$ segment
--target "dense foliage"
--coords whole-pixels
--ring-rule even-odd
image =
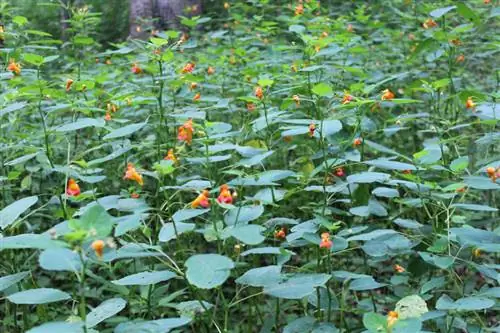
[[[498,8],[494,1],[442,2],[393,1],[356,2],[280,1],[256,0],[225,3],[212,19],[207,15],[182,19],[183,31],[153,31],[149,40],[129,40],[103,51],[98,31],[107,17],[85,7],[73,9],[63,41],[40,28],[40,22],[21,9],[1,4],[4,48],[0,50],[0,331],[40,333],[97,332],[301,332],[498,332],[500,227],[498,214],[500,165],[498,124]]]

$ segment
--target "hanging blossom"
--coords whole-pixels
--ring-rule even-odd
[[[194,209],[200,207],[207,208],[210,206],[209,197],[210,195],[208,190],[203,190],[198,196],[191,204],[191,207]]]
[[[319,246],[320,248],[324,248],[329,249],[332,247],[333,243],[330,239],[330,234],[327,232],[325,232],[321,234],[321,240]]]
[[[193,133],[193,122],[191,118],[178,128],[178,135],[177,137],[179,141],[183,141],[190,145],[192,141]]]
[[[259,99],[263,99],[263,91],[262,87],[258,86],[255,89],[254,93],[257,98]]]
[[[69,92],[74,81],[71,79],[67,79],[65,88],[67,93],[68,92]]]
[[[195,67],[195,64],[190,62],[186,64],[181,71],[181,72],[185,74],[186,73],[192,73]]]
[[[74,179],[70,178],[68,181],[67,185],[66,194],[69,196],[76,196],[80,195],[81,191],[79,186]]]
[[[10,71],[15,75],[17,76],[21,74],[21,66],[18,62],[17,64],[14,59],[11,59],[7,68]]]
[[[274,235],[274,236],[276,239],[280,239],[282,240],[286,238],[286,232],[284,228],[282,228],[275,230]]]
[[[383,93],[381,97],[382,100],[391,100],[395,98],[395,97],[394,93],[389,90],[390,89],[386,89],[381,93]]]
[[[173,149],[169,149],[167,154],[164,158],[164,160],[169,160],[176,164],[178,163],[178,160],[174,153],[174,151]]]
[[[473,109],[477,106],[476,105],[473,100],[472,97],[468,97],[467,101],[466,99],[466,103],[465,105],[467,109]]]
[[[131,69],[132,73],[136,74],[140,74],[144,71],[136,64],[138,63],[134,63]]]
[[[309,136],[312,137],[313,137],[315,133],[316,127],[314,123],[311,123],[309,126]]]
[[[133,164],[132,163],[128,163],[127,165],[127,169],[123,178],[124,179],[135,181],[140,185],[142,186],[144,184],[142,175],[138,173]]]
[[[102,258],[103,252],[105,246],[105,242],[102,240],[96,240],[91,244],[91,248],[94,250],[95,254],[98,258]]]
[[[233,197],[229,189],[228,185],[225,184],[220,186],[220,191],[217,200],[219,203],[232,204],[233,202]]]

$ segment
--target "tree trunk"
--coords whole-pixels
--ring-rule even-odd
[[[178,17],[179,15],[186,16],[190,16],[199,15],[201,12],[201,0],[157,0],[156,7],[155,16],[159,17],[160,21],[160,28],[168,29],[171,28],[179,28],[179,23],[180,21]],[[190,9],[187,12],[186,9]]]
[[[146,38],[148,35],[148,29],[151,25],[153,14],[153,0],[130,0],[130,37],[135,38]]]

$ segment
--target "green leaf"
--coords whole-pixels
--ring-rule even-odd
[[[250,269],[237,279],[235,282],[239,284],[247,285],[255,287],[263,287],[279,283],[282,279],[280,266],[273,265],[271,266],[267,266]]]
[[[130,321],[121,323],[114,329],[113,333],[163,333],[170,332],[172,329],[186,325],[192,321],[192,319],[187,317],[181,317],[177,318],[169,318],[150,321],[144,321],[134,322]]]
[[[86,118],[81,118],[75,122],[73,122],[63,125],[59,126],[54,129],[57,132],[64,132],[75,131],[83,128],[92,127],[104,127],[106,122],[102,119]]]
[[[425,252],[418,252],[418,253],[422,258],[425,261],[430,264],[440,268],[442,269],[446,269],[450,267],[454,262],[455,258],[451,256],[439,256]]]
[[[258,218],[264,213],[264,206],[260,205],[253,205],[249,206],[240,206],[229,210],[227,214],[224,217],[224,222],[229,226],[233,226],[241,224],[245,224]]]
[[[190,257],[185,263],[187,269],[186,274],[189,283],[201,289],[212,289],[221,285],[226,281],[230,274],[230,270],[235,267],[233,261],[228,257],[216,254],[198,254]]]
[[[379,283],[372,278],[374,277],[365,277],[357,279],[356,279],[350,283],[349,288],[349,290],[360,291],[371,290],[380,288],[386,286],[386,284],[383,284]]]
[[[115,315],[125,308],[127,303],[124,299],[120,298],[113,298],[103,302],[89,313],[87,314],[86,319],[86,324],[87,328],[92,328],[96,326],[103,321]]]
[[[436,9],[430,12],[429,15],[434,18],[438,18],[444,15],[450,11],[456,8],[456,6],[447,6],[449,7],[444,7]]]
[[[11,160],[7,162],[5,162],[4,166],[13,166],[24,163],[32,159],[38,155],[40,153],[38,152],[35,153],[24,155],[13,160]],[[1,222],[0,224],[1,226]]]
[[[459,172],[467,168],[467,167],[469,163],[469,159],[467,156],[463,156],[452,161],[450,165],[450,169],[455,172]]]
[[[194,223],[175,222],[175,226],[174,228],[174,223],[166,223],[161,229],[158,237],[160,242],[167,242],[171,240],[176,238],[176,233],[177,231],[177,235],[194,230],[196,226]]]
[[[461,298],[455,301],[454,305],[456,310],[461,311],[477,311],[490,308],[495,305],[495,301],[491,299],[483,297],[471,296],[473,297],[469,297]]]
[[[387,321],[386,317],[376,313],[372,312],[368,313],[363,314],[363,321],[364,327],[373,333],[387,332]]]
[[[84,326],[83,322],[76,322],[72,323],[66,322],[49,322],[33,328],[27,331],[26,333],[67,333],[71,332],[72,333],[84,333]]]
[[[1,277],[0,278],[0,291],[2,291],[19,282],[25,278],[31,272],[26,271],[18,273]]]
[[[424,294],[434,289],[439,288],[445,285],[446,281],[444,277],[435,277],[423,284],[420,291],[421,294]]]
[[[417,295],[411,295],[403,298],[396,303],[395,311],[399,314],[398,319],[404,320],[410,318],[418,318],[429,311],[426,303],[424,299]]]
[[[64,292],[57,289],[47,288],[40,288],[36,289],[32,289],[15,293],[6,297],[11,302],[15,304],[42,304],[56,302],[71,299],[70,295]]]
[[[41,249],[58,248],[66,246],[66,244],[62,242],[53,240],[48,235],[28,234],[23,234],[19,235],[13,236],[8,237],[0,238],[0,250],[11,249]]]
[[[263,78],[258,80],[258,85],[264,88],[264,87],[268,87],[272,85],[274,82],[274,80],[267,78]]]
[[[457,12],[463,17],[471,21],[476,25],[480,24],[481,22],[479,17],[476,13],[475,11],[474,11],[464,3],[462,2],[457,2]]]
[[[39,257],[39,263],[42,268],[46,270],[59,271],[64,271],[79,272],[81,268],[82,263],[78,254],[75,252],[66,248],[59,248],[57,249],[48,249],[42,252]]]
[[[79,219],[71,219],[68,224],[70,228],[74,231],[86,231],[94,237],[106,237],[110,235],[114,224],[112,217],[107,212],[101,205],[96,204],[86,209]]]
[[[147,123],[139,123],[135,124],[131,124],[117,129],[112,131],[103,137],[104,140],[114,139],[130,135],[138,131],[143,128],[146,124]]]
[[[474,189],[485,190],[496,190],[500,189],[500,185],[492,181],[490,178],[482,176],[466,176],[468,177],[463,177],[464,183],[469,187]]]
[[[393,170],[397,170],[401,171],[408,170],[416,170],[415,166],[411,164],[394,161],[385,159],[377,159],[375,160],[366,161],[363,163],[379,168]]]
[[[41,56],[36,54],[29,53],[25,53],[24,55],[23,53],[23,60],[27,62],[38,67],[39,66],[43,64],[44,60],[45,59]]]
[[[168,270],[163,271],[147,272],[143,272],[130,275],[125,277],[121,279],[112,281],[112,283],[119,285],[125,286],[136,285],[149,285],[156,284],[162,282],[167,281],[177,276],[176,274]]]
[[[16,201],[12,203],[0,211],[0,229],[4,229],[16,221],[20,216],[23,213],[27,210],[32,206],[38,202],[38,196],[31,196]]]
[[[323,97],[331,97],[333,96],[333,92],[332,87],[324,83],[318,83],[320,84],[316,84],[312,89],[312,92],[317,95]]]
[[[495,207],[491,207],[486,205],[472,204],[459,203],[455,203],[449,206],[451,207],[458,208],[466,210],[476,211],[489,212],[495,212],[499,210]]]
[[[422,327],[422,322],[420,319],[416,318],[405,319],[407,320],[400,319],[402,320],[397,320],[395,324],[391,327],[391,333],[401,333],[416,332],[420,332]]]
[[[313,293],[317,287],[323,287],[331,277],[329,274],[297,274],[290,277],[284,279],[284,281],[274,285],[264,287],[264,294],[270,295],[278,298],[289,299],[300,299]]]
[[[316,321],[313,317],[303,317],[294,320],[286,325],[283,329],[283,333],[302,333],[311,332],[313,328]]]
[[[16,16],[12,18],[12,22],[13,22],[20,26],[24,26],[27,22],[28,24],[28,19],[26,17],[22,16]]]
[[[384,182],[390,179],[390,175],[385,173],[374,172],[366,171],[368,172],[363,172],[351,175],[347,177],[347,181],[350,183],[365,183]]]
[[[242,225],[233,227],[229,227],[228,233],[243,243],[249,245],[257,245],[263,242],[265,238],[261,233],[267,229],[259,225],[258,225],[251,224],[253,225]]]
[[[9,105],[3,109],[0,110],[0,117],[1,117],[6,114],[19,110],[24,109],[28,104],[25,102],[18,102]]]
[[[210,209],[181,209],[183,210],[176,211],[172,217],[173,221],[176,223],[194,218],[210,211]]]

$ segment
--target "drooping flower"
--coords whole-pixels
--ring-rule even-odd
[[[7,68],[10,71],[15,75],[17,76],[20,75],[21,71],[21,66],[18,62],[17,64],[14,59],[11,59]]]
[[[66,82],[66,92],[69,92],[74,81],[71,79],[67,79]]]
[[[357,139],[356,137],[353,141],[353,146],[356,146],[354,147],[361,145],[363,141],[363,139],[359,137]]]
[[[135,181],[141,186],[144,184],[142,175],[138,173],[133,164],[129,162],[127,165],[127,169],[123,178],[124,179]]]
[[[295,6],[294,12],[295,16],[302,15],[304,11],[304,6],[302,4],[298,4],[300,5]]]
[[[467,101],[466,99],[466,103],[465,105],[467,109],[474,109],[476,105],[472,99],[472,97],[468,97]]]
[[[383,92],[382,96],[381,97],[382,100],[391,100],[395,98],[395,97],[394,93],[389,90],[390,89],[385,89]]]
[[[136,64],[138,63],[134,63],[131,69],[132,73],[137,74],[141,74],[143,72],[141,68]]]
[[[109,58],[105,60],[105,64],[107,65],[111,65],[112,63],[111,58],[110,60]]]
[[[193,98],[193,101],[199,101],[201,97],[201,93],[198,92],[198,94],[197,92]]]
[[[262,87],[258,86],[255,89],[254,93],[255,95],[258,99],[262,99],[263,97],[263,91]]]
[[[280,240],[282,240],[286,238],[286,232],[284,228],[280,228],[280,229],[275,230],[274,234],[274,238]]]
[[[232,204],[233,202],[233,197],[229,189],[228,185],[224,184],[225,185],[221,185],[220,188],[219,197],[218,195],[217,200],[219,203]]]
[[[102,240],[96,240],[91,244],[91,248],[94,250],[95,254],[98,258],[102,258],[103,252],[105,246],[105,242]]]
[[[249,101],[246,105],[247,110],[250,112],[251,112],[255,110],[255,104],[250,102]]]
[[[193,90],[197,88],[198,84],[195,82],[191,82],[190,85],[190,90]]]
[[[105,117],[104,116],[105,121],[110,121],[112,118],[110,113],[108,112],[106,112]]]
[[[300,97],[297,95],[293,95],[292,98],[296,105],[296,106],[300,106]]]
[[[496,169],[493,167],[488,167],[486,170],[487,173],[490,179],[494,182],[496,182],[496,180],[500,175],[500,169]]]
[[[429,18],[428,18],[422,25],[424,29],[426,29],[433,28],[438,26],[437,21],[436,23],[433,19]]]
[[[460,54],[460,55],[456,57],[456,61],[457,63],[462,62],[466,61],[465,60],[465,56],[462,54]]]
[[[342,167],[338,167],[335,172],[335,173],[338,177],[342,177],[345,176],[345,172],[343,168]]]
[[[354,31],[354,28],[352,24],[348,24],[346,30],[351,33]]]
[[[396,272],[399,273],[404,273],[406,271],[405,268],[404,268],[401,266],[397,264],[396,263],[393,267]]]
[[[348,104],[353,100],[353,96],[351,95],[346,91],[345,93],[344,91],[344,95],[341,103],[344,104],[342,105]]]
[[[178,135],[177,137],[179,141],[183,141],[190,145],[192,141],[193,133],[193,122],[191,118],[178,128]]]
[[[191,207],[194,209],[200,207],[207,208],[210,206],[209,197],[209,191],[207,190],[203,190],[198,196],[191,204]]]
[[[69,196],[76,196],[80,195],[81,191],[79,186],[74,179],[70,178],[68,181],[67,185],[66,194]]]
[[[311,123],[309,126],[309,136],[312,137],[313,137],[315,133],[316,127],[314,123]]]
[[[228,10],[230,8],[230,4],[227,2],[225,2],[224,5],[224,9]]]
[[[186,64],[183,68],[181,72],[185,74],[186,73],[192,73],[195,67],[195,64],[190,62]]]
[[[210,65],[207,69],[207,74],[210,75],[214,74],[215,72],[215,68],[211,66]]]
[[[396,322],[397,321],[399,316],[397,312],[395,311],[389,311],[388,315],[387,316],[387,325],[389,328],[393,326]]]
[[[327,232],[325,232],[321,234],[321,241],[319,245],[320,248],[324,248],[329,249],[332,247],[333,243],[330,239],[330,234]]]
[[[321,38],[325,38],[328,37],[328,32],[324,31],[323,31],[321,35]]]
[[[164,160],[169,160],[176,164],[178,163],[178,160],[174,153],[174,151],[173,149],[169,149],[167,154],[164,158]]]
[[[116,104],[112,103],[107,103],[107,112],[112,112],[114,113],[118,111],[118,106]]]

